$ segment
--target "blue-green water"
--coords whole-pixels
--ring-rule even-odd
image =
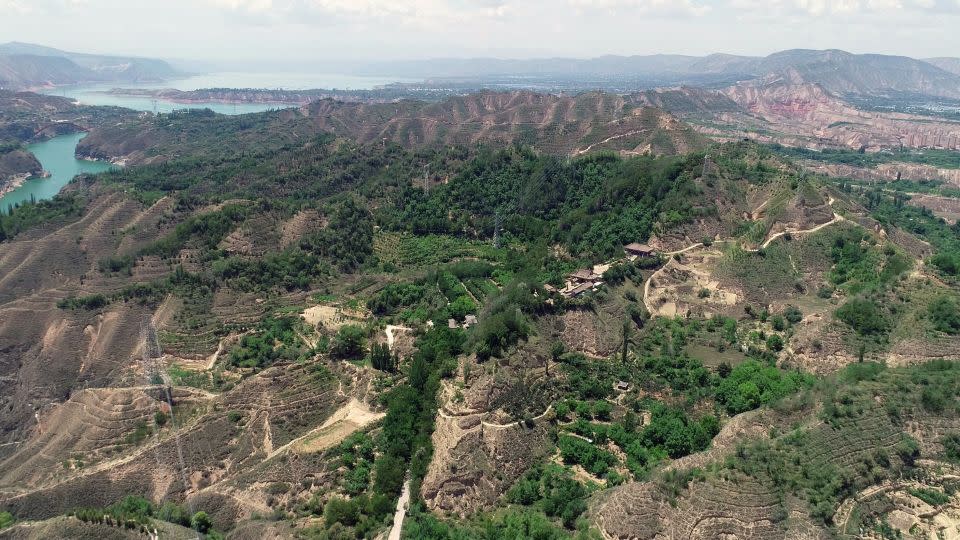
[[[192,108],[208,108],[220,114],[242,114],[259,112],[293,105],[255,103],[229,104],[210,102],[184,104],[147,97],[115,95],[108,92],[117,87],[132,89],[165,89],[169,88],[185,91],[213,88],[249,88],[302,90],[323,88],[330,89],[369,89],[395,82],[410,82],[410,79],[350,76],[330,74],[288,73],[251,73],[230,72],[201,75],[159,83],[137,84],[116,84],[86,85],[52,88],[44,93],[71,98],[85,105],[126,107],[134,110],[167,113],[177,109]]]
[[[27,149],[37,157],[45,171],[52,175],[46,178],[30,178],[22,186],[0,198],[0,210],[7,212],[8,207],[16,204],[31,201],[31,196],[37,201],[52,198],[77,175],[84,173],[95,173],[107,171],[114,166],[109,163],[75,159],[75,150],[78,143],[87,134],[78,133],[56,137],[46,141],[29,145]]]
[[[236,73],[207,74],[161,83],[130,85],[88,85],[50,89],[45,93],[71,98],[85,105],[126,107],[135,110],[168,113],[175,109],[194,108],[209,108],[220,114],[242,114],[259,112],[285,107],[280,104],[226,104],[213,102],[184,104],[144,97],[113,95],[108,92],[116,86],[128,88],[173,88],[186,91],[208,88],[278,88],[294,90],[322,88],[357,89],[370,89],[393,82],[410,82],[404,79],[348,76],[332,74],[276,73]],[[62,136],[27,147],[34,154],[52,177],[28,179],[20,188],[0,198],[0,211],[6,211],[9,205],[31,201],[31,196],[37,201],[51,198],[77,174],[102,172],[111,168],[110,164],[75,159],[75,148],[85,133]]]

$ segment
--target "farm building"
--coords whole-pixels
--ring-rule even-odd
[[[624,252],[628,258],[645,258],[654,256],[656,253],[654,249],[648,245],[637,243],[631,243],[624,247]]]

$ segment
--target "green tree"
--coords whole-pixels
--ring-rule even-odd
[[[191,518],[191,525],[193,529],[202,534],[208,533],[212,527],[212,522],[207,513],[198,510]]]
[[[800,309],[795,306],[787,306],[784,312],[784,316],[788,322],[792,324],[796,324],[802,321],[803,315]]]
[[[384,344],[375,344],[371,349],[370,360],[371,358],[371,365],[378,370],[390,373],[396,372],[398,362],[395,355],[390,352],[388,345]]]
[[[856,298],[849,301],[834,312],[840,320],[846,323],[858,333],[865,336],[874,336],[884,334],[888,329],[889,325],[879,306],[873,301],[861,298]]]
[[[956,299],[945,296],[941,296],[932,301],[928,308],[928,312],[931,320],[937,330],[951,335],[960,333],[960,304]]]
[[[354,359],[361,358],[363,354],[365,339],[364,329],[356,325],[346,325],[340,328],[333,341],[330,351],[333,356],[342,359]]]

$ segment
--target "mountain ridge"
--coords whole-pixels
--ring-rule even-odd
[[[182,74],[163,60],[131,56],[102,55],[71,52],[44,46],[13,41],[0,45],[0,88],[21,89],[42,86],[102,82],[160,82]]]

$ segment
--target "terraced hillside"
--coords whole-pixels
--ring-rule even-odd
[[[233,134],[241,145],[255,144],[262,150],[269,139],[271,145],[295,144],[319,133],[329,133],[367,144],[395,143],[408,148],[444,145],[471,145],[483,140],[496,145],[519,143],[552,154],[580,154],[592,151],[613,150],[633,154],[663,154],[680,153],[703,147],[705,140],[687,126],[661,110],[632,104],[630,100],[613,94],[595,93],[564,97],[526,92],[488,92],[452,97],[436,104],[409,100],[383,104],[342,103],[328,98],[305,105],[298,113],[291,110],[242,119],[210,118],[208,123],[229,123],[232,133],[240,123],[240,130]],[[81,143],[78,153],[98,158],[120,159],[132,163],[153,162],[172,151],[171,145],[179,141],[181,123],[168,118],[137,121],[126,126],[94,132]],[[205,138],[222,136],[223,129],[198,135]]]
[[[597,509],[597,518],[610,538],[650,538],[662,533],[681,538],[710,538],[722,534],[761,538],[829,538],[831,529],[843,535],[856,536],[870,532],[909,535],[952,535],[956,528],[957,503],[951,474],[952,453],[944,450],[942,434],[956,428],[948,427],[939,436],[917,436],[927,430],[915,423],[943,425],[944,410],[923,395],[947,390],[954,383],[955,364],[940,364],[889,371],[876,364],[858,364],[847,369],[838,380],[813,391],[825,401],[823,410],[811,409],[809,396],[792,403],[793,410],[778,411],[778,415],[807,416],[801,423],[785,424],[786,418],[769,418],[775,434],[745,437],[727,450],[727,456],[699,468],[671,472],[651,482],[626,485],[604,496]],[[927,389],[921,392],[917,386],[922,379]]]
[[[313,104],[309,108],[228,118],[201,111],[143,118],[97,129],[84,141],[84,152],[130,159],[129,167],[78,180],[53,201],[25,205],[1,221],[7,234],[0,247],[0,535],[29,538],[61,534],[181,536],[191,529],[214,538],[375,538],[391,534],[409,538],[825,538],[844,535],[953,534],[957,500],[952,476],[959,451],[957,352],[960,348],[960,229],[910,203],[901,189],[812,174],[783,150],[744,141],[701,146],[685,124],[630,99],[594,93],[576,97],[487,93],[431,104]],[[645,96],[651,103],[681,100],[690,109],[724,109],[726,101],[683,91]]]

